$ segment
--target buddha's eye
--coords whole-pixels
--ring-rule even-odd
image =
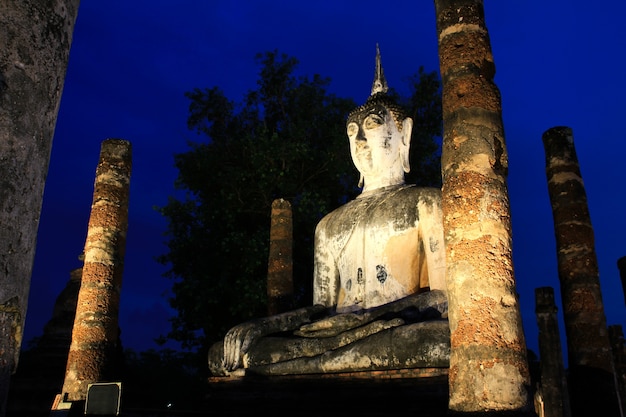
[[[378,127],[384,124],[384,119],[380,116],[375,114],[371,114],[365,119],[364,126],[367,129],[373,129]]]
[[[347,128],[347,133],[349,137],[356,136],[358,132],[358,125],[355,123],[350,123]]]

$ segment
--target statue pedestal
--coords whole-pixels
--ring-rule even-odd
[[[448,411],[448,368],[419,368],[409,369],[308,375],[276,376],[213,377],[209,378],[209,391],[207,395],[207,411],[222,416],[258,416],[260,411],[269,412],[276,416],[363,415],[373,416],[400,415],[446,416]]]

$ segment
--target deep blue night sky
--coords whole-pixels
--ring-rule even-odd
[[[77,259],[84,246],[100,144],[107,138],[124,138],[133,144],[130,216],[120,318],[124,346],[139,350],[158,347],[152,340],[169,330],[167,294],[171,281],[161,276],[167,270],[153,259],[164,252],[166,222],[153,208],[164,205],[174,190],[173,154],[187,151],[187,140],[202,140],[186,129],[188,101],[183,94],[195,88],[219,86],[231,100],[240,101],[247,90],[254,89],[258,70],[254,60],[255,53],[277,50],[299,59],[298,74],[330,76],[332,93],[364,102],[369,93],[373,73],[375,44],[379,42],[386,75],[391,86],[401,89],[405,79],[423,65],[427,71],[439,71],[434,2],[399,1],[390,4],[378,1],[226,1],[84,0],[80,7],[56,132],[45,193],[24,340],[40,335],[51,314],[54,300],[69,278],[69,271],[81,265]],[[621,121],[626,113],[626,83],[624,75],[626,32],[622,21],[626,3],[619,1],[603,2],[601,7],[582,0],[527,1],[521,2],[485,1],[485,11],[497,72],[495,81],[501,90],[504,122],[510,162],[509,186],[513,220],[514,264],[528,346],[538,353],[534,298],[535,287],[553,286],[559,299],[554,231],[546,181],[542,132],[554,126],[572,126],[595,233],[601,284],[608,324],[625,324],[624,297],[615,261],[626,254],[624,131]]]

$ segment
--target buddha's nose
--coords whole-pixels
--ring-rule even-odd
[[[366,142],[367,140],[366,136],[365,136],[363,128],[360,125],[356,136],[356,140],[358,141],[362,141]]]

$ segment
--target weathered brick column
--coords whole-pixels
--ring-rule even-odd
[[[542,139],[544,144],[548,190],[552,208],[556,241],[557,259],[568,351],[570,397],[573,415],[587,416],[599,411],[592,406],[600,402],[606,406],[604,410],[617,412],[617,396],[614,385],[612,357],[600,287],[598,266],[594,244],[594,235],[587,203],[586,194],[575,149],[572,130],[568,127],[554,127],[544,132]]]
[[[50,0],[45,2],[34,0],[2,0],[0,4],[0,230],[0,416],[5,415],[6,399],[10,376],[17,366],[26,311],[45,181],[48,169],[54,131],[64,82],[79,0]]]
[[[513,269],[511,225],[507,180],[508,160],[502,123],[500,93],[494,82],[495,67],[481,0],[435,0],[440,66],[442,81],[443,130],[442,165],[443,180],[442,201],[445,241],[451,348],[449,381],[450,387],[450,409],[455,412],[490,412],[531,411],[527,388],[530,382],[525,343]]]
[[[570,417],[571,413],[567,381],[565,373],[556,307],[553,288],[549,287],[535,288],[536,315],[539,332],[539,348],[541,371],[541,391],[544,403],[544,417]]]
[[[293,306],[293,268],[292,251],[293,229],[291,204],[287,200],[281,199],[277,199],[272,202],[271,213],[270,238],[267,283],[268,307],[268,315],[274,315],[278,313],[290,310]]]
[[[81,288],[79,293],[70,349],[62,393],[67,401],[80,401],[85,400],[89,383],[113,380],[116,376],[116,361],[119,338],[118,316],[128,218],[129,188],[131,165],[131,144],[126,140],[108,139],[102,143],[99,163],[96,172],[92,206],[84,252],[84,262]]]

